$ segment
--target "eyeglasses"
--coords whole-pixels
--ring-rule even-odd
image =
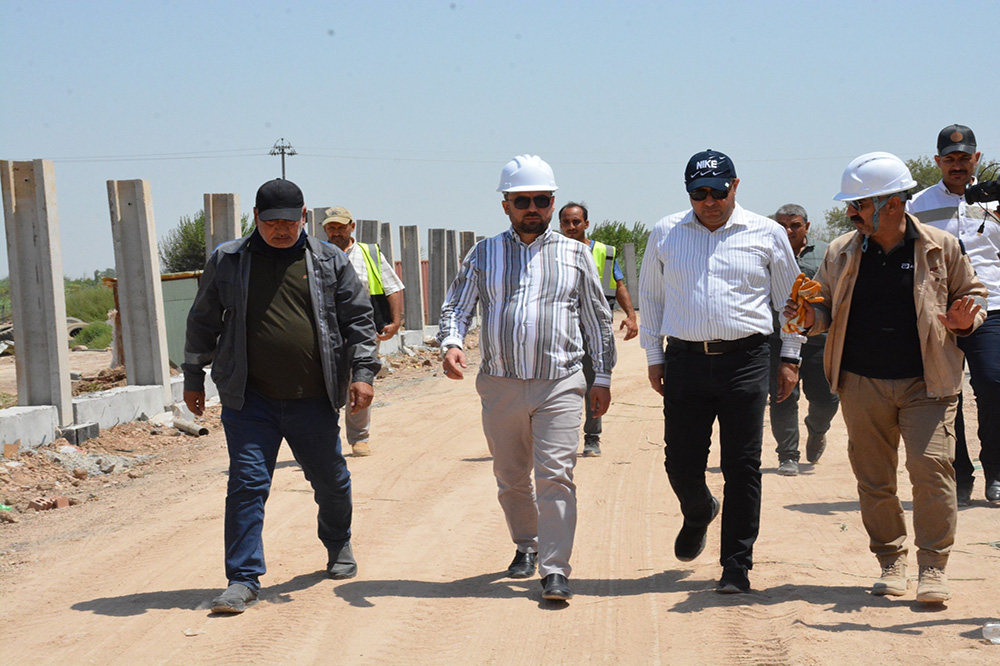
[[[533,197],[523,196],[518,196],[512,199],[508,199],[508,201],[512,202],[515,208],[521,210],[527,210],[532,202],[533,202],[537,209],[547,209],[552,203],[552,197],[549,195],[537,195]]]
[[[711,188],[707,189],[698,189],[689,193],[690,198],[694,201],[704,201],[710,194],[713,200],[724,200],[729,196],[730,190],[722,190]]]
[[[859,212],[862,210],[865,201],[867,201],[867,198],[845,202],[848,208],[849,209],[853,209]]]

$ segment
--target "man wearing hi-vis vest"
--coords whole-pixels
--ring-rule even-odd
[[[586,234],[589,224],[587,207],[584,203],[569,202],[561,208],[559,214],[560,228],[566,237],[585,243],[591,250],[609,306],[613,309],[614,301],[618,303],[626,315],[620,326],[620,330],[625,330],[625,341],[634,338],[638,333],[638,327],[632,302],[624,281],[624,275],[617,260],[615,247],[589,239]],[[601,455],[600,438],[602,431],[601,417],[593,418],[589,408],[589,393],[595,377],[590,357],[584,355],[584,372],[587,382],[588,397],[585,401],[587,411],[584,426],[584,457],[596,457]]]
[[[388,300],[391,321],[383,326],[376,336],[379,341],[391,339],[401,328],[403,311],[403,284],[380,251],[377,244],[356,243],[353,234],[356,225],[351,214],[346,208],[337,206],[326,210],[323,227],[329,241],[346,253],[360,280],[371,295],[384,294]],[[347,435],[354,456],[371,456],[369,441],[371,406],[352,414],[346,414],[345,419]]]

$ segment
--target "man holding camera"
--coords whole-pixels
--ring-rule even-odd
[[[980,455],[986,481],[985,498],[991,502],[1000,502],[1000,262],[1000,218],[996,213],[997,201],[978,201],[979,197],[966,194],[966,187],[976,183],[975,175],[980,156],[973,131],[964,125],[950,125],[939,132],[935,160],[943,178],[936,184],[918,193],[906,206],[907,211],[924,223],[949,232],[962,242],[978,277],[988,290],[988,315],[985,323],[968,336],[958,338],[958,344],[967,359],[978,408]],[[955,461],[958,505],[970,504],[974,481],[974,469],[966,442],[962,412],[959,408],[956,420],[957,435]]]

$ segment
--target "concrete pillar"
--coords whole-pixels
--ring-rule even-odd
[[[59,426],[73,423],[63,271],[53,163],[46,160],[28,161],[0,161],[0,184],[2,188],[16,354],[15,367],[19,406],[55,406]]]
[[[630,293],[635,293],[638,287],[635,243],[625,243],[622,250],[623,261],[621,261],[622,267],[625,277],[626,286],[630,289]],[[633,303],[637,305],[637,293],[633,299]]]
[[[461,257],[459,253],[459,236],[457,231],[453,230],[446,230],[446,260],[445,283],[445,294],[450,286],[458,272],[459,264]]]
[[[204,198],[204,208],[206,255],[206,260],[210,257],[215,248],[221,243],[240,238],[242,234],[241,223],[242,214],[239,194],[230,193],[222,194],[213,194],[205,193]]]
[[[421,273],[421,258],[418,226],[400,226],[400,234],[401,257],[403,271],[402,280],[406,288],[403,290],[404,298],[404,324],[406,330],[417,330],[422,331],[424,327],[423,302],[423,283]]]
[[[144,180],[111,181],[107,182],[117,276],[118,296],[122,325],[123,344],[128,385],[157,385],[163,388],[165,405],[171,400],[164,312],[154,219],[149,182]]]
[[[326,216],[326,210],[332,206],[324,206],[307,210],[307,219],[306,230],[307,234],[314,236],[324,241],[327,241],[327,236],[323,228],[323,221]]]
[[[355,241],[363,243],[379,243],[379,231],[380,223],[376,220],[359,220],[355,220]]]
[[[385,222],[379,222],[379,243],[382,253],[392,267],[394,264],[393,239],[391,231],[391,223]]]
[[[466,257],[468,253],[475,244],[476,240],[475,233],[470,231],[459,232],[459,263]]]
[[[440,311],[448,286],[446,274],[447,270],[447,229],[428,229],[429,240],[428,259],[428,319],[427,324],[435,326],[439,324]]]

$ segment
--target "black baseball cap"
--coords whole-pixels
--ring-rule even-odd
[[[969,127],[963,125],[953,124],[941,130],[938,137],[937,144],[938,156],[944,156],[953,152],[962,152],[975,155],[977,146],[975,136],[973,132]]]
[[[280,220],[300,220],[303,214],[304,202],[303,194],[299,187],[293,182],[279,178],[264,183],[258,190],[256,196],[256,206],[258,217],[261,221]]]
[[[702,187],[708,187],[720,190],[728,190],[731,183],[737,176],[735,168],[730,158],[726,155],[720,152],[709,149],[708,150],[697,153],[690,158],[685,171],[685,182],[687,191],[691,192]]]

